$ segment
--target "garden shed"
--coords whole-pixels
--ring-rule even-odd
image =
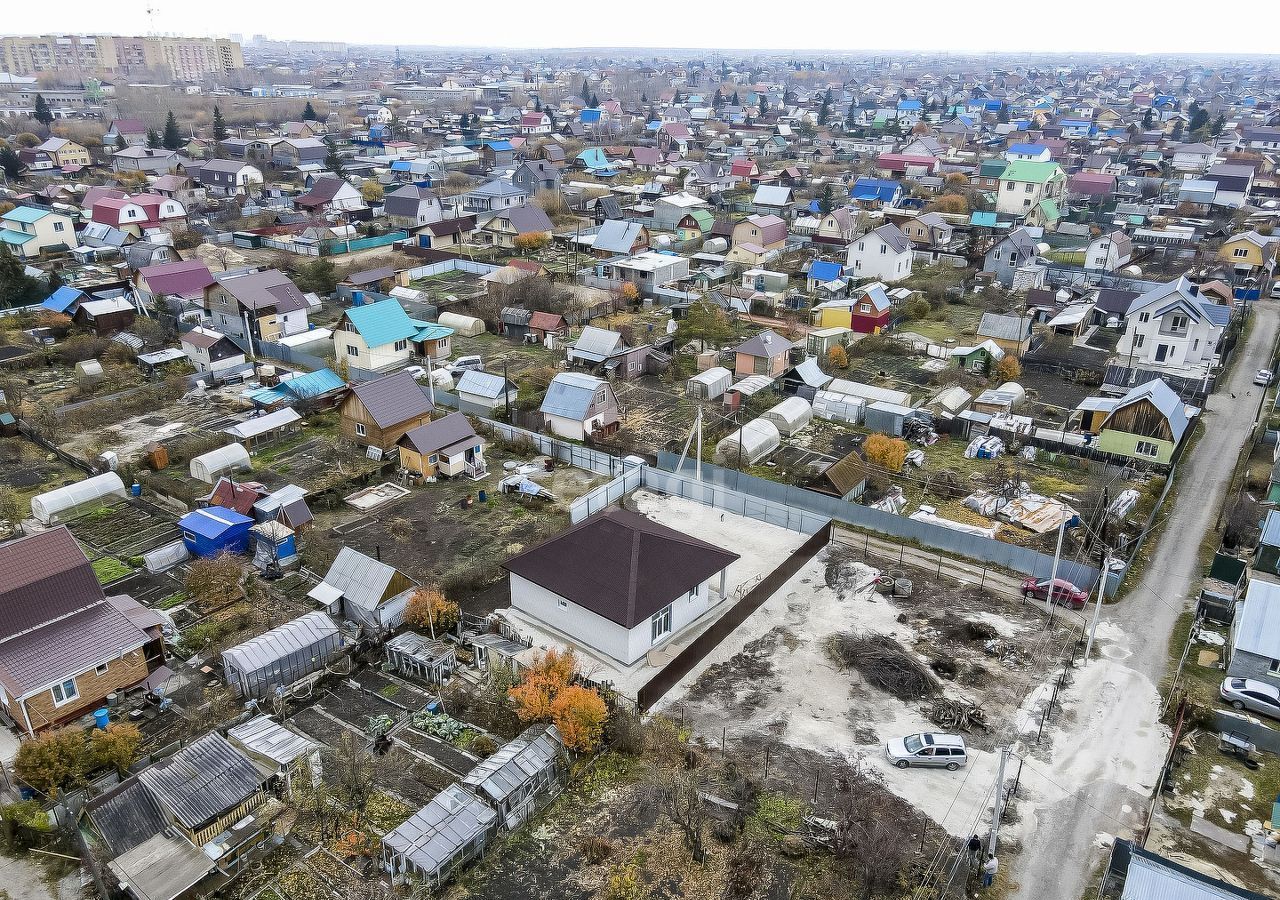
[[[113,504],[127,496],[125,487],[119,475],[114,472],[107,472],[33,497],[31,501],[32,516],[44,525],[51,525],[74,517],[91,509]]]
[[[747,423],[718,442],[716,446],[716,461],[725,464],[736,465],[740,459],[743,464],[753,464],[766,457],[779,447],[781,441],[779,431],[773,423],[758,418]]]
[[[812,407],[814,415],[824,419],[858,425],[863,420],[866,404],[863,399],[847,394],[821,390],[816,393]]]
[[[394,882],[401,882],[406,875],[420,879],[437,888],[459,867],[482,855],[496,829],[497,813],[477,797],[456,784],[451,784],[414,815],[383,837],[381,858],[384,869],[390,873]]]
[[[715,366],[689,378],[686,384],[686,396],[700,400],[713,400],[719,398],[732,383],[733,375],[729,369],[719,366]]]
[[[238,443],[233,443],[193,458],[189,465],[189,470],[192,477],[210,484],[215,484],[220,476],[234,471],[251,468],[250,456],[246,448]]]
[[[255,525],[253,519],[232,509],[221,507],[206,507],[191,512],[179,519],[178,526],[182,530],[183,542],[192,557],[213,558],[224,552],[242,554],[247,552],[251,528]]]
[[[456,335],[468,337],[476,336],[485,332],[485,323],[481,319],[452,312],[445,312],[438,317],[438,324],[453,329]]]
[[[759,419],[772,423],[782,435],[790,436],[800,431],[809,424],[813,416],[813,409],[809,402],[802,397],[792,396],[779,403],[761,415]]]
[[[904,423],[915,412],[912,408],[884,401],[874,401],[866,405],[864,416],[865,427],[873,431],[880,432],[897,437],[902,435]]]
[[[434,640],[413,632],[404,632],[387,642],[383,648],[388,669],[436,684],[444,682],[457,666],[456,648],[454,644],[439,640]]]
[[[284,688],[317,671],[321,671],[342,646],[343,640],[336,623],[323,612],[313,611],[223,652],[222,657],[226,682],[239,697],[262,698],[278,688]]]
[[[497,812],[499,826],[508,830],[514,830],[546,804],[558,790],[563,772],[563,744],[560,734],[554,725],[533,725],[475,766],[462,780],[462,784],[489,802]]]

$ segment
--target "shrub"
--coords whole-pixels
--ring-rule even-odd
[[[616,849],[613,843],[607,838],[601,835],[591,834],[584,838],[580,846],[581,852],[588,863],[594,865],[600,864],[612,856]]]
[[[567,747],[582,752],[590,752],[599,746],[607,717],[607,707],[598,692],[572,683],[559,691],[551,705],[551,717]]]
[[[481,734],[476,737],[471,743],[470,748],[473,753],[483,758],[490,756],[499,748],[495,740],[487,735]]]
[[[79,727],[69,727],[47,732],[21,744],[13,763],[14,772],[22,782],[50,798],[56,798],[59,791],[78,785],[91,766],[85,732]]]
[[[996,364],[994,373],[996,378],[1002,382],[1015,380],[1021,376],[1022,370],[1019,362],[1017,358],[1010,354],[1007,354]]]
[[[890,472],[897,472],[901,470],[908,448],[906,441],[898,438],[893,438],[883,434],[876,433],[868,436],[863,446],[864,455],[868,461]]]
[[[848,355],[844,347],[840,345],[834,345],[828,352],[827,357],[828,367],[835,369],[847,369],[849,365]]]
[[[434,633],[445,633],[453,630],[460,620],[461,610],[457,604],[447,600],[437,587],[425,586],[414,592],[405,608],[405,621],[416,626],[429,629]]]

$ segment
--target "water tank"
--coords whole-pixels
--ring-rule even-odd
[[[1124,273],[1133,277],[1139,277],[1142,275],[1142,271],[1140,267],[1136,265],[1130,265],[1123,269]]]
[[[1043,242],[1037,243],[1037,255],[1045,255],[1049,252],[1050,248],[1050,244]]]
[[[95,727],[101,729],[106,729],[109,723],[109,711],[106,707],[95,710],[93,714]]]
[[[715,237],[705,241],[702,248],[703,252],[714,254],[718,254],[725,253],[728,248],[728,243],[726,239],[722,237]]]
[[[659,235],[654,238],[653,245],[655,249],[669,249],[672,242],[670,235]]]

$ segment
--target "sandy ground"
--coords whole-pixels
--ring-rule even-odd
[[[629,497],[631,507],[645,516],[664,525],[738,554],[740,558],[728,568],[725,593],[730,602],[741,597],[804,542],[808,536],[759,521],[738,516],[690,500],[639,490]],[[533,640],[535,648],[561,647],[572,644],[582,660],[584,669],[596,679],[610,682],[616,690],[630,697],[658,671],[645,659],[625,668],[619,662],[572,641],[572,636],[551,630],[511,608],[500,612]],[[663,659],[673,656],[731,607],[731,602],[722,603],[700,622],[672,637],[661,646]],[[713,597],[718,585],[718,581],[713,587]]]
[[[56,881],[52,880],[46,868],[26,857],[14,857],[0,853],[0,895],[8,900],[76,900],[87,893],[82,891],[80,873],[78,868]]]

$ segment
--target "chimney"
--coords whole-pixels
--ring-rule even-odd
[[[1199,288],[1197,284],[1193,283],[1189,283],[1188,291],[1192,297],[1198,296]]]

